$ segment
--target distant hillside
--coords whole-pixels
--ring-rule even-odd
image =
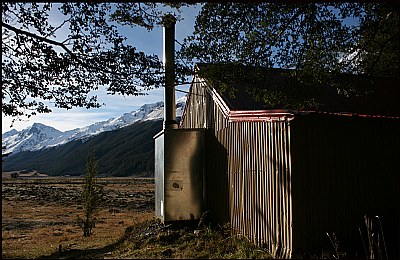
[[[2,171],[33,170],[53,176],[67,175],[76,176],[83,175],[88,154],[91,149],[95,149],[99,167],[99,176],[112,176],[116,177],[129,176],[145,176],[152,177],[154,174],[154,143],[153,136],[162,130],[163,120],[150,120],[135,123],[132,125],[112,131],[104,132],[90,138],[68,142],[66,144],[37,151],[26,151],[5,157],[2,166]]]
[[[154,103],[142,105],[138,110],[129,112],[115,118],[111,118],[105,121],[100,121],[87,126],[63,132],[49,126],[39,123],[35,123],[31,126],[19,131],[13,129],[3,134],[2,135],[2,141],[3,153],[13,153],[14,156],[17,152],[28,151],[35,151],[68,143],[69,142],[88,138],[107,131],[111,131],[128,126],[140,121],[156,120],[163,119],[164,111],[164,103],[162,101]],[[176,118],[181,117],[185,106],[186,96],[184,96],[177,100],[176,101]]]

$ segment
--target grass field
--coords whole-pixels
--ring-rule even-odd
[[[77,216],[83,216],[83,210],[80,204],[80,193],[82,185],[82,179],[48,178],[38,178],[34,179],[3,179],[2,196],[2,258],[34,258],[49,255],[60,250],[83,249],[99,248],[113,243],[123,236],[127,228],[152,219],[154,215],[154,179],[146,179],[121,178],[117,179],[101,179],[100,183],[104,186],[105,197],[101,204],[101,209],[98,215],[98,221],[91,237],[83,238],[81,229],[75,224]]]
[[[77,215],[83,216],[80,194],[83,180],[75,178],[41,178],[36,176],[18,179],[2,178],[2,258],[51,258],[70,259],[85,258],[118,259],[149,258],[271,258],[268,252],[250,243],[247,239],[232,233],[230,226],[214,227],[205,224],[189,223],[164,225],[154,218],[154,179],[122,178],[100,178],[99,183],[103,186],[104,194],[100,210],[97,215],[98,220],[91,236],[85,238],[82,231],[76,224]]]

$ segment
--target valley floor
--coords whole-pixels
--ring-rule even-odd
[[[82,236],[82,231],[76,224],[77,216],[83,217],[83,209],[81,205],[80,194],[82,187],[83,179],[71,178],[34,178],[17,179],[2,178],[2,259],[18,258],[31,259],[39,258],[56,259],[74,259],[91,258],[99,259],[192,258],[272,258],[265,250],[257,247],[244,238],[232,233],[229,226],[222,226],[212,227],[202,222],[183,223],[163,225],[154,216],[154,179],[122,178],[99,178],[99,182],[104,188],[104,199],[101,203],[101,209],[96,216],[98,220],[91,236],[86,238]]]
[[[102,179],[98,182],[103,186],[105,194],[104,199],[101,203],[101,209],[97,215],[98,220],[91,237],[83,238],[82,231],[75,223],[78,216],[83,217],[83,209],[81,203],[80,193],[82,188],[82,179],[59,178],[8,179],[3,177],[2,182],[2,258],[35,258],[52,254],[56,252],[74,249],[89,249],[102,247],[113,243],[123,236],[127,228],[152,219],[154,215],[154,179],[136,179],[132,178]]]

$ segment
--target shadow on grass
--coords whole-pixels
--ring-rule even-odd
[[[113,243],[100,248],[88,249],[73,249],[63,250],[60,252],[56,252],[52,254],[39,257],[35,259],[71,259],[94,258],[103,258],[102,256],[106,253],[115,251],[126,239],[130,237],[131,232],[132,234],[132,229],[133,228],[129,227],[125,230],[125,233],[120,239]]]

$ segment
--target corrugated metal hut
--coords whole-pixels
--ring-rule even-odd
[[[335,234],[343,249],[347,246],[358,250],[359,255],[364,254],[359,228],[365,233],[364,215],[381,222],[387,250],[392,254],[398,254],[400,209],[400,112],[400,99],[398,82],[391,79],[374,80],[376,87],[374,94],[363,98],[347,98],[327,89],[318,93],[318,99],[327,105],[321,110],[303,111],[283,109],[272,109],[257,101],[240,85],[235,86],[238,91],[233,96],[197,73],[192,82],[184,114],[180,123],[180,128],[204,128],[205,132],[204,206],[211,219],[221,222],[230,222],[232,227],[255,243],[265,246],[277,257],[291,257],[305,250],[320,248],[331,248],[332,244],[326,233]],[[268,84],[286,84],[281,70],[270,69],[265,72],[273,76]],[[198,73],[207,65],[201,64],[195,68]],[[365,236],[363,241],[368,245]]]

